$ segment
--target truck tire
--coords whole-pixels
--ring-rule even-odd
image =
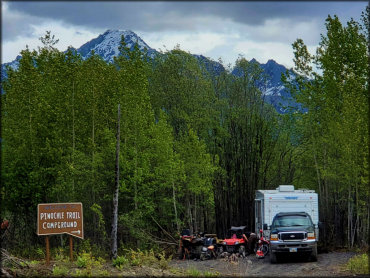
[[[315,262],[317,261],[317,245],[315,245],[312,250],[312,252],[310,256],[310,261]]]
[[[277,262],[277,257],[276,253],[270,252],[270,263],[272,264],[276,264]]]

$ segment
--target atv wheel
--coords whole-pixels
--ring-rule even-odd
[[[264,244],[262,245],[260,250],[262,251],[264,256],[266,256],[269,252],[269,248],[268,244]]]
[[[223,247],[221,246],[222,247],[218,247],[217,250],[216,254],[217,258],[220,258],[224,251],[223,252]]]
[[[243,258],[247,257],[246,256],[245,245],[244,247],[243,245],[239,247],[239,255]]]
[[[203,261],[207,258],[206,257],[205,254],[201,254],[200,256],[200,260]]]

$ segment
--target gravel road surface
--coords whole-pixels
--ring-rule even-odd
[[[323,276],[347,276],[351,275],[349,272],[345,271],[343,267],[351,257],[357,254],[350,252],[332,252],[328,253],[318,254],[318,262],[308,262],[306,258],[296,255],[282,258],[277,264],[270,264],[269,256],[268,255],[263,259],[259,259],[253,253],[245,258],[237,258],[235,261],[225,258],[202,261],[198,260],[173,260],[170,265],[177,268],[192,269],[196,269],[203,272],[207,271],[213,273],[217,272],[222,276],[254,276],[285,277],[289,276],[296,277],[305,277],[310,276],[314,277]]]

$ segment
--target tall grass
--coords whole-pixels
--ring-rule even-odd
[[[364,253],[365,254],[357,255],[349,260],[346,266],[347,270],[355,274],[369,274],[369,258],[368,254]]]

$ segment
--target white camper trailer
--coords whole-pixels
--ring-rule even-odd
[[[265,238],[270,239],[270,248],[272,252],[270,254],[271,262],[276,262],[276,254],[286,252],[307,252],[311,253],[312,260],[316,260],[317,255],[318,227],[319,222],[318,205],[318,195],[312,190],[301,189],[295,190],[293,185],[281,185],[275,190],[257,190],[255,200],[255,225],[256,235],[262,228]],[[278,221],[284,221],[289,223],[279,226]],[[297,221],[297,223],[292,222]]]
[[[281,185],[275,190],[256,190],[255,207],[255,220],[256,234],[259,234],[259,230],[263,228],[263,224],[270,226],[275,215],[280,212],[307,212],[311,217],[313,223],[317,225],[319,221],[318,208],[318,194],[313,190],[301,189],[295,190],[293,185]]]

